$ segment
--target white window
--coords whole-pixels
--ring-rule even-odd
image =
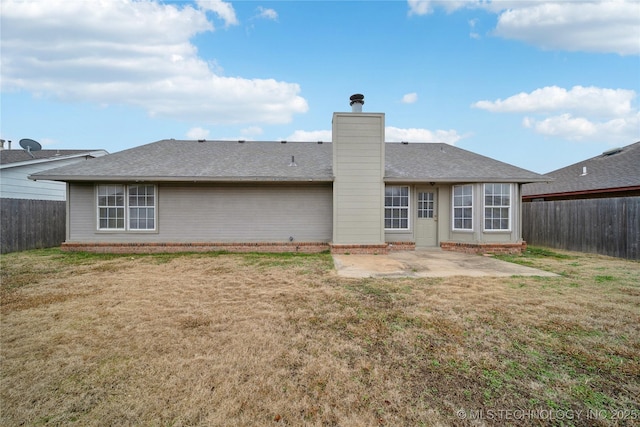
[[[511,194],[511,184],[492,183],[484,185],[484,230],[510,230]]]
[[[129,229],[151,230],[155,230],[155,187],[152,185],[133,185],[128,187],[129,193]]]
[[[473,230],[473,185],[457,185],[453,187],[453,230]]]
[[[156,189],[154,185],[133,185],[110,184],[97,186],[98,230],[155,230],[156,218]]]
[[[385,216],[384,221],[385,225],[385,229],[392,229],[405,230],[409,229],[409,186],[387,186],[385,189]]]
[[[98,185],[98,229],[125,230],[125,199],[124,195],[125,189],[124,185]]]
[[[418,192],[418,218],[434,218],[434,192]]]

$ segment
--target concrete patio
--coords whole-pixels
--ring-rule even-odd
[[[377,277],[441,277],[460,276],[483,277],[536,276],[557,276],[557,274],[500,260],[493,257],[446,251],[437,248],[435,249],[417,249],[413,251],[404,251],[392,252],[387,255],[333,255],[334,264],[339,276],[354,278]]]

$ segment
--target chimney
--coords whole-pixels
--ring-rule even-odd
[[[334,112],[332,121],[333,187],[333,228],[332,245],[385,245],[384,213],[385,189],[384,185],[385,155],[384,113],[361,113],[365,97],[361,94],[355,94],[349,97],[353,112]]]
[[[0,139],[0,150],[4,150],[5,149],[4,145],[5,141],[4,139]]]
[[[360,94],[355,94],[350,97],[350,105],[352,108],[352,112],[357,113],[361,113],[362,111],[362,107],[364,103],[364,95]]]

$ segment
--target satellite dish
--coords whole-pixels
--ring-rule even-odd
[[[24,149],[29,153],[41,150],[41,144],[36,141],[31,139],[25,138],[26,139],[21,139],[19,142],[20,146]]]

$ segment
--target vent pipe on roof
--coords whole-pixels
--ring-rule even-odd
[[[585,166],[583,166],[582,170],[582,174],[579,176],[586,176],[587,174],[587,167]]]
[[[362,107],[364,103],[364,95],[360,94],[355,94],[350,97],[350,105],[352,108],[352,112],[362,112]]]

